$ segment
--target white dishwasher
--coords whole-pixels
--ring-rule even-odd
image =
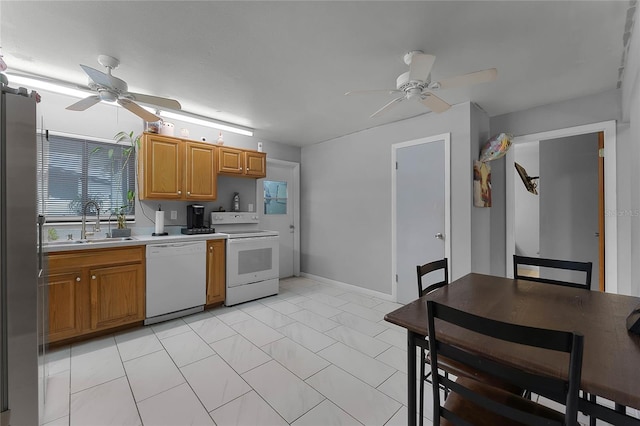
[[[145,324],[151,324],[179,317],[203,310],[206,299],[206,240],[196,242],[182,242],[147,245],[146,250],[146,315]]]

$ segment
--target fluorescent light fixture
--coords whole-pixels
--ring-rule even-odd
[[[35,78],[28,77],[11,73],[5,73],[7,76],[9,81],[9,85],[16,85],[23,86],[29,89],[40,89],[56,93],[72,96],[72,97],[83,98],[90,96],[92,93],[78,89],[76,89],[51,82],[46,81]]]
[[[162,117],[177,120],[208,127],[248,136],[253,136],[253,131],[251,129],[233,124],[219,121],[209,118],[200,116],[190,113],[182,112],[180,113],[162,110],[159,111],[159,115]],[[155,113],[159,110],[151,109],[149,110]]]
[[[249,136],[253,136],[253,129],[241,126],[186,112],[176,112],[161,110],[151,107],[143,106],[143,108],[152,113],[169,119],[173,119],[221,130]],[[5,73],[9,80],[9,85],[19,85],[30,89],[35,88],[79,98],[85,98],[96,93],[73,88],[51,81],[46,81],[44,76],[42,78],[24,76],[11,73]]]

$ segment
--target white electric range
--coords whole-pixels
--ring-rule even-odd
[[[225,305],[229,306],[276,294],[279,290],[279,241],[278,232],[259,229],[259,217],[257,213],[251,212],[211,212],[210,226],[215,228],[218,233],[227,234],[226,253],[226,286]]]

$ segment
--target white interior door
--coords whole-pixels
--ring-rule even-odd
[[[416,266],[447,257],[450,252],[448,243],[449,205],[448,199],[449,167],[448,135],[424,139],[394,146],[395,168],[395,252],[396,298],[399,303],[407,303],[418,298]]]
[[[260,228],[278,231],[280,239],[279,274],[280,278],[298,276],[300,272],[299,259],[299,206],[298,202],[299,196],[299,163],[267,159],[267,174],[266,178],[258,180],[257,195],[257,208],[260,218]]]

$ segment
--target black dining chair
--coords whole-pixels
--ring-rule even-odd
[[[519,279],[526,279],[526,280],[585,289],[591,290],[592,266],[592,262],[583,262],[531,257],[515,255],[513,256],[514,278]],[[584,280],[577,282],[572,282],[532,276],[521,274],[519,266],[523,265],[551,268],[558,270],[562,270],[584,272]],[[595,395],[589,395],[583,392],[583,398],[595,403],[596,399]],[[590,422],[590,426],[596,426],[596,419],[591,417]],[[527,390],[524,395],[529,398],[531,393]]]
[[[421,297],[448,284],[448,258],[438,260],[422,265],[416,266],[417,272],[418,295]],[[426,371],[426,364],[430,363],[426,350],[421,350],[420,367],[420,388],[419,393],[420,401],[423,401],[424,393],[424,385],[425,381],[429,381],[429,377],[432,371]],[[438,277],[431,284],[424,286],[423,280],[428,274],[430,279],[433,275]],[[419,424],[423,426],[423,403],[420,403]]]
[[[578,288],[582,288],[590,290],[592,273],[592,262],[582,262],[531,257],[515,255],[513,257],[514,279],[525,279],[531,281],[567,286]],[[520,265],[535,266],[560,270],[585,272],[584,280],[579,282],[574,282],[524,275],[520,271]]]
[[[573,332],[543,329],[501,322],[469,313],[432,301],[427,301],[429,342],[431,361],[434,412],[433,425],[559,425],[577,425],[578,395],[580,384],[584,339],[582,335]],[[522,345],[542,350],[569,354],[561,361],[567,363],[566,368],[558,366],[558,371],[568,371],[568,377],[561,378],[542,374],[524,366],[520,368],[477,353],[471,353],[442,339],[439,329],[450,324],[457,326],[454,330],[472,331],[474,336],[487,336],[504,350],[522,351]],[[529,389],[565,406],[565,412],[560,412],[528,399],[465,376],[459,377],[454,381],[439,372],[440,360],[443,357],[465,365],[469,368],[497,377],[518,387]],[[442,404],[438,390],[443,385],[451,391],[447,399]],[[438,328],[435,327],[435,319],[439,319]]]
[[[419,295],[421,297],[449,284],[448,263],[448,258],[439,260],[417,266],[417,279]],[[445,375],[452,374],[456,376],[466,376],[477,377],[479,373],[467,368],[463,365],[443,358],[440,363]],[[423,401],[424,393],[424,382],[430,382],[431,370],[426,367],[430,362],[430,358],[428,354],[428,350],[421,350],[420,367],[420,388],[419,390],[420,400]],[[486,382],[510,392],[521,394],[523,390],[519,388],[506,384],[489,376],[483,376],[482,379]],[[423,403],[420,403],[420,415],[419,420],[420,426],[423,424]],[[448,391],[447,387],[442,387],[446,398]]]

